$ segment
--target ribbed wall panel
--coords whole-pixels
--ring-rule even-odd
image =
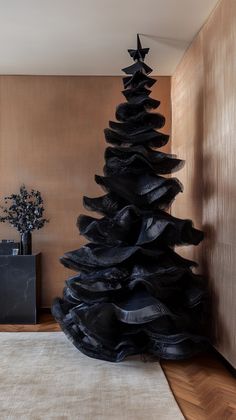
[[[172,112],[173,116],[172,139],[172,151],[181,158],[186,159],[186,166],[179,174],[185,188],[183,196],[177,199],[172,209],[172,213],[180,217],[188,217],[193,219],[198,227],[202,227],[206,234],[206,238],[199,254],[199,247],[195,250],[186,248],[183,252],[192,258],[198,258],[202,270],[208,279],[211,293],[212,335],[215,346],[230,363],[236,367],[236,312],[235,308],[236,294],[236,184],[235,180],[236,166],[236,43],[236,2],[232,0],[223,0],[219,4],[186,53],[176,71],[172,80]]]

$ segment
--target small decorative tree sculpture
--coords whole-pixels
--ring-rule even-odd
[[[20,188],[20,194],[12,194],[9,196],[4,197],[5,206],[0,206],[2,210],[3,216],[0,215],[0,222],[8,222],[12,226],[16,228],[20,232],[21,238],[21,254],[27,255],[32,253],[32,245],[31,232],[36,229],[41,229],[49,220],[45,219],[43,216],[44,211],[43,200],[40,192],[32,189],[29,193],[24,184]],[[9,206],[9,201],[11,203]]]

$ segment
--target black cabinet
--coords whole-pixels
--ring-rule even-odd
[[[9,255],[0,255],[0,323],[5,324],[33,324],[37,323],[37,309],[39,306],[40,280],[40,270],[41,254],[37,254],[33,255],[19,255],[15,256]]]

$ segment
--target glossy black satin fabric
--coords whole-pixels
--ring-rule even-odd
[[[148,48],[142,48],[139,38],[137,49],[128,51],[135,63],[123,70],[128,76],[123,78],[124,89],[123,94],[127,101],[118,106],[116,112],[117,121],[109,121],[109,128],[105,129],[105,140],[113,146],[106,147],[105,156],[104,176],[96,175],[95,180],[105,191],[105,195],[93,198],[84,197],[84,208],[100,213],[98,217],[80,215],[76,223],[81,234],[90,242],[79,249],[68,252],[61,258],[62,264],[78,272],[66,281],[62,298],[54,299],[52,311],[64,332],[79,350],[91,357],[116,362],[123,360],[128,355],[147,352],[166,359],[182,359],[190,356],[201,350],[206,345],[207,340],[202,331],[206,293],[203,278],[194,273],[193,269],[197,264],[180,256],[174,247],[180,245],[198,245],[203,238],[203,232],[195,228],[191,220],[184,220],[174,217],[167,211],[177,194],[184,190],[178,178],[162,177],[182,168],[184,162],[173,155],[157,150],[168,142],[169,136],[159,131],[165,124],[164,116],[149,110],[158,108],[160,101],[150,98],[150,87],[157,81],[147,75],[152,71],[143,61],[148,52]]]

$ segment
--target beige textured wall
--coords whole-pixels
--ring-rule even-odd
[[[106,145],[102,131],[107,125],[109,119],[113,119],[116,105],[126,99],[121,95],[122,83],[121,77],[84,77],[24,76],[0,76],[0,197],[17,190],[21,183],[25,183],[27,187],[39,189],[44,197],[47,216],[51,222],[41,230],[33,233],[33,251],[42,251],[42,306],[50,306],[52,298],[56,295],[61,294],[64,281],[72,272],[66,269],[57,260],[65,252],[80,247],[85,241],[79,234],[75,225],[77,216],[81,213],[86,213],[82,205],[82,195],[97,196],[104,193],[94,182],[94,173],[101,174],[104,163],[103,155]],[[159,77],[153,88],[153,96],[163,101],[159,110],[167,117],[167,123],[163,131],[170,132],[170,77]],[[17,232],[11,227],[0,224],[0,238],[18,239]]]
[[[172,80],[173,121],[172,130],[172,150],[186,160],[186,168],[180,172],[180,178],[185,186],[185,193],[175,201],[172,212],[181,217],[191,217],[198,227],[202,225],[207,237],[199,250],[184,250],[185,255],[198,259],[202,270],[208,279],[211,294],[212,312],[212,338],[217,349],[236,367],[236,202],[236,185],[235,181],[236,165],[236,8],[236,0],[222,0],[219,4],[190,47],[179,65]]]

